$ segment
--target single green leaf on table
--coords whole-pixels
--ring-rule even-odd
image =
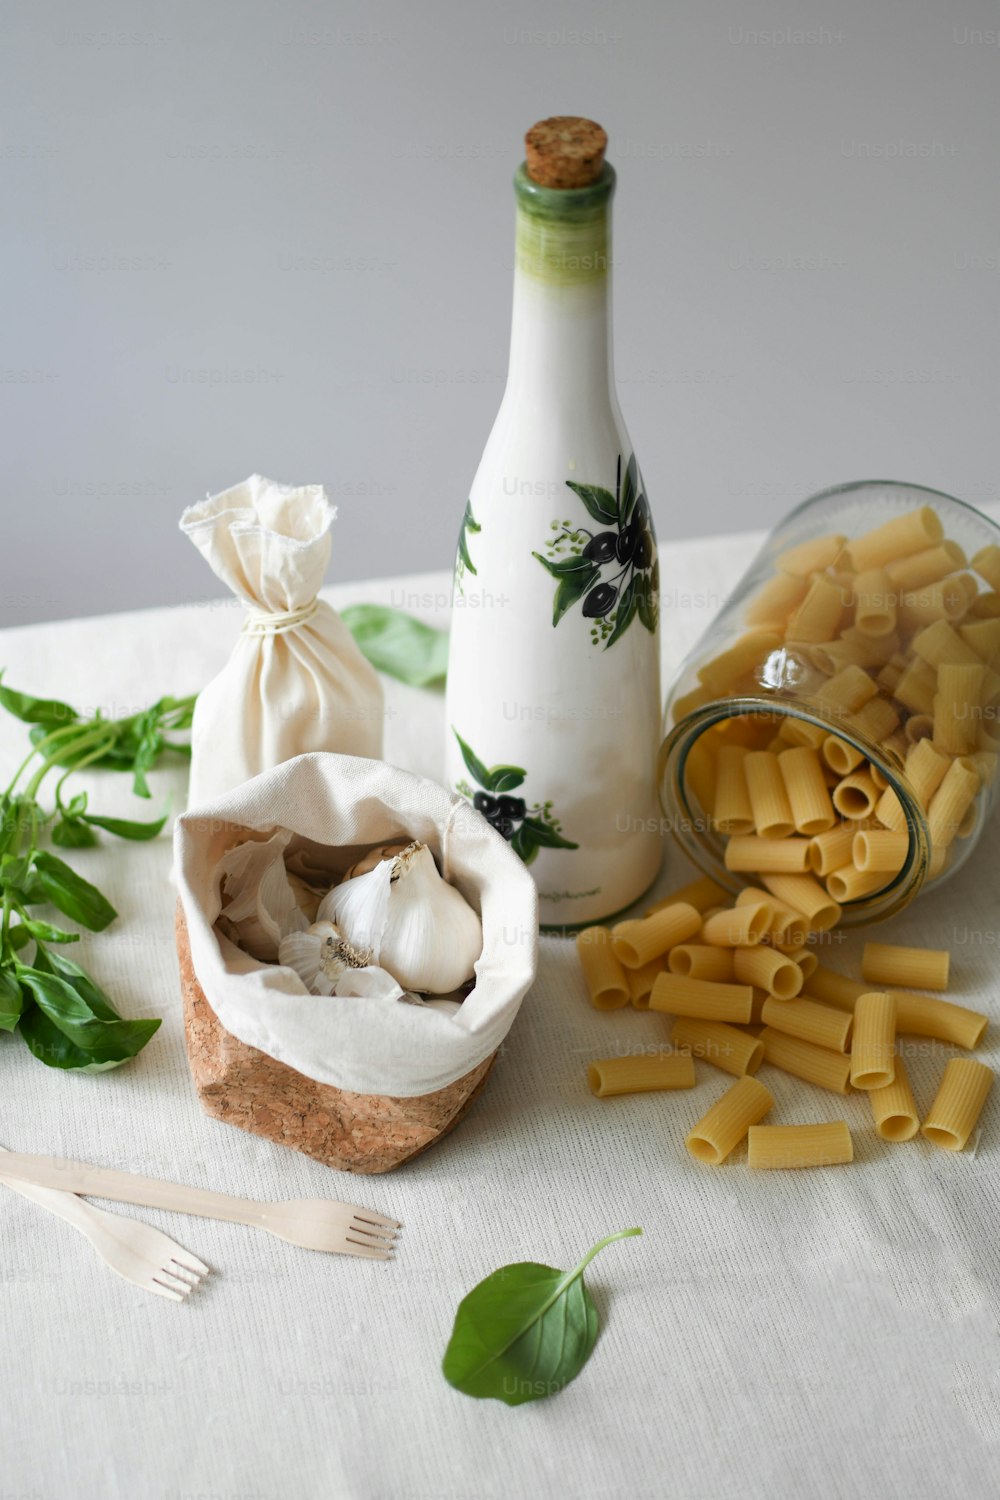
[[[359,604],[345,607],[340,614],[362,652],[375,668],[412,686],[425,687],[444,681],[447,669],[448,647],[448,632],[434,628],[399,610],[381,605]]]
[[[66,944],[79,941],[80,934],[66,931],[41,920],[28,918],[23,920],[23,925],[31,937],[39,941]]]
[[[149,822],[140,822],[88,814],[83,814],[84,824],[99,828],[118,837],[135,841],[147,841],[156,838],[167,822],[167,815]]]
[[[566,480],[567,485],[582,501],[592,518],[603,525],[613,525],[617,519],[617,508],[615,498],[609,491],[599,486],[578,483]]]
[[[95,846],[98,842],[97,836],[85,823],[74,817],[64,817],[52,826],[51,835],[53,843],[59,847],[68,848],[79,848]]]
[[[75,966],[70,966],[77,973],[53,972],[56,962],[55,955],[47,954],[48,968],[18,966],[17,976],[23,988],[30,992],[36,1007],[23,1015],[19,1029],[36,1057],[52,1066],[63,1068],[97,1068],[102,1070],[130,1059],[144,1046],[160,1025],[159,1019],[127,1020],[118,1017],[96,986]],[[95,993],[102,998],[96,1007],[92,1001]]]
[[[598,1313],[582,1278],[585,1268],[601,1250],[614,1241],[642,1233],[634,1227],[601,1240],[570,1273],[528,1261],[503,1267],[478,1284],[461,1302],[443,1362],[443,1373],[450,1384],[470,1397],[499,1399],[512,1407],[556,1393],[580,1372],[593,1350],[599,1327]]]
[[[12,1031],[18,1023],[23,1009],[23,996],[19,982],[9,968],[0,968],[0,1030]]]
[[[117,914],[116,910],[97,889],[56,856],[47,851],[38,851],[34,857],[35,870],[47,897],[57,908],[89,930],[100,931],[107,927]]]
[[[0,682],[0,706],[26,723],[44,726],[49,730],[76,722],[79,716],[71,706],[58,700],[38,698],[12,689]]]

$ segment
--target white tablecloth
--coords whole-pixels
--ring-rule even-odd
[[[9,1148],[58,1153],[253,1196],[341,1195],[397,1215],[407,1226],[397,1262],[389,1267],[308,1253],[247,1229],[141,1210],[214,1266],[211,1280],[181,1307],[150,1297],[112,1276],[72,1231],[0,1187],[0,1497],[39,1500],[215,1496],[220,1500],[463,1500],[467,1497],[601,1496],[707,1500],[788,1497],[991,1497],[1000,1486],[1000,1232],[1000,1088],[990,1100],[978,1149],[954,1157],[918,1142],[885,1146],[872,1135],[865,1098],[827,1096],[765,1067],[782,1119],[846,1118],[855,1129],[857,1164],[823,1171],[750,1175],[740,1159],[716,1170],[692,1162],[683,1135],[725,1086],[725,1076],[704,1065],[693,1093],[598,1102],[585,1087],[586,1060],[664,1037],[662,1017],[592,1011],[582,990],[571,943],[543,938],[539,974],[480,1103],[454,1135],[396,1175],[372,1179],[345,1176],[202,1115],[186,1070],[173,938],[167,837],[150,846],[111,842],[71,857],[117,904],[120,920],[74,949],[129,1013],[163,1015],[163,1028],[136,1061],[105,1077],[64,1076],[34,1061],[17,1037],[0,1036],[0,1141]],[[439,1367],[459,1299],[490,1270],[523,1258],[568,1267],[603,1234],[635,1223],[645,1236],[607,1249],[588,1273],[604,1326],[591,1363],[563,1394],[519,1409],[467,1399],[445,1384]],[[234,608],[206,605],[10,630],[0,640],[9,683],[123,713],[166,693],[195,690],[222,664],[240,622]],[[956,997],[996,1014],[997,854],[986,839],[971,863],[945,890],[890,924],[891,939],[953,946]],[[753,537],[668,547],[664,644],[668,670],[695,638],[745,564]],[[442,698],[388,683],[387,757],[422,773],[441,774]],[[384,600],[445,623],[449,581],[436,575],[336,588],[330,598]],[[949,1049],[928,1042],[910,1066],[919,1105],[927,1106]],[[90,777],[95,807],[141,816],[124,778]],[[16,765],[26,729],[0,717],[0,769]],[[155,806],[184,799],[181,772],[154,776]],[[661,888],[689,877],[681,859],[669,849]],[[856,964],[862,939],[848,936],[836,959]]]

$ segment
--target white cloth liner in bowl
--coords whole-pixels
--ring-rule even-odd
[[[175,872],[189,935],[194,971],[221,1024],[240,1040],[321,1083],[358,1093],[415,1097],[447,1087],[486,1059],[503,1041],[534,978],[537,952],[537,898],[533,880],[505,840],[465,801],[434,783],[378,761],[314,751],[286,762],[182,815],[175,829]],[[221,907],[219,861],[228,848],[250,835],[269,835],[277,828],[289,829],[300,840],[308,863],[328,864],[332,882],[368,847],[406,836],[426,842],[444,874],[482,915],[484,941],[473,988],[456,1013],[370,998],[311,996],[293,970],[256,961],[215,930]]]

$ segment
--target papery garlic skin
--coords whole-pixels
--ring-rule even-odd
[[[374,848],[364,855],[352,866],[345,873],[341,878],[343,882],[369,872],[384,860],[391,860],[411,846],[411,840],[403,839]]]
[[[296,972],[310,993],[317,995],[396,1000],[408,999],[395,979],[382,969],[366,963],[369,954],[359,952],[346,942],[338,928],[330,921],[324,920],[313,924],[306,931],[288,934],[279,944],[278,962]]]
[[[222,908],[219,918],[220,928],[241,948],[260,961],[273,962],[277,957],[279,942],[286,934],[306,929],[308,919],[299,907],[284,864],[284,850],[289,838],[288,833],[278,832],[266,840],[248,839],[226,851],[219,863]]]
[[[369,871],[346,880],[329,892],[320,904],[317,918],[334,921],[348,942],[371,950],[375,962],[393,976],[402,988],[440,996],[456,990],[472,978],[483,944],[481,920],[458,890],[441,876],[428,846],[415,841],[393,858],[384,860]]]

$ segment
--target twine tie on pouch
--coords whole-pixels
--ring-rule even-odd
[[[253,636],[265,636],[281,634],[305,623],[315,615],[319,604],[318,595],[304,606],[295,610],[271,613],[252,607],[248,607],[242,628],[241,634]]]

